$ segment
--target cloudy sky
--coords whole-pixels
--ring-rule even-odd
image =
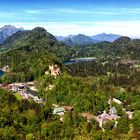
[[[0,3],[0,27],[6,24],[10,24],[19,27],[23,27],[26,29],[31,29],[35,27],[39,26],[43,27],[50,32],[55,35],[61,35],[65,36],[71,34],[76,34],[80,33],[88,35],[92,35],[105,32],[106,33],[112,33],[134,37],[140,37],[140,0],[3,0]]]

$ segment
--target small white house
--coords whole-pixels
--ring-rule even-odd
[[[119,100],[115,98],[114,97],[112,101],[120,105],[123,103]]]
[[[127,111],[126,110],[126,114],[130,120],[131,119],[133,118],[133,112]]]
[[[109,112],[110,115],[117,115],[117,109],[114,107],[112,107]]]
[[[54,108],[53,113],[54,114],[56,114],[62,116],[60,115],[64,115],[65,109],[62,107],[58,107],[60,108]]]

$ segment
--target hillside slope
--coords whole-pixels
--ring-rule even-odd
[[[24,31],[18,32],[13,35],[6,40],[2,45],[3,50],[0,55],[0,66],[1,68],[6,65],[10,65],[10,73],[5,75],[12,77],[11,81],[28,81],[32,80],[37,77],[38,77],[43,74],[48,67],[49,64],[54,63],[60,63],[67,55],[66,47],[58,43],[54,36],[49,33],[44,29],[39,27],[36,28],[30,31]],[[8,77],[9,81],[10,83],[10,78],[9,79]]]

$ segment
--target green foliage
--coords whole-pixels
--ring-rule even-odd
[[[117,128],[118,132],[124,133],[128,133],[129,129],[130,120],[126,117],[124,116],[125,117],[121,117],[118,122]]]
[[[134,116],[132,121],[134,128],[138,131],[140,131],[140,111],[135,111],[133,116]]]
[[[0,54],[0,61],[1,59],[0,66],[1,68],[6,65],[10,65],[10,73],[6,74],[3,76],[2,81],[6,83],[16,82],[20,82],[31,81],[43,75],[47,69],[49,65],[50,64],[54,63],[58,63],[61,65],[60,61],[62,61],[67,55],[67,53],[66,48],[56,41],[55,37],[50,34],[42,28],[36,28],[31,31],[27,31],[19,32],[10,37],[3,45],[7,50],[4,52]]]
[[[102,111],[106,108],[107,108],[107,99],[105,95],[101,93],[97,92],[94,93],[92,90],[92,87],[87,84],[85,86],[79,78],[73,78],[70,76],[65,75],[61,75],[56,79],[54,81],[55,88],[54,89],[47,92],[47,90],[44,96],[46,97],[47,94],[48,103],[49,101],[52,105],[52,103],[72,105],[76,111],[81,112],[85,112],[87,111],[97,114]],[[45,81],[41,84],[44,85]]]
[[[113,129],[113,128],[115,124],[115,122],[113,121],[108,121],[103,124],[103,128],[108,131]]]
[[[31,133],[26,135],[26,140],[34,140],[35,138],[33,134]]]
[[[22,100],[22,96],[18,93],[16,93],[14,94],[17,99],[17,100],[21,101]]]
[[[118,104],[113,102],[111,105],[115,107],[117,111],[117,113],[120,117],[121,116],[125,115],[125,111],[124,113],[122,106]]]
[[[75,47],[68,47],[63,44],[56,41],[55,37],[42,28],[36,28],[31,31],[27,31],[19,32],[7,39],[5,43],[0,46],[2,51],[0,54],[0,66],[1,68],[6,65],[10,65],[10,71],[0,78],[0,83],[26,82],[36,80],[36,84],[38,89],[38,96],[45,99],[46,103],[42,104],[38,104],[32,101],[22,100],[17,94],[13,95],[12,93],[0,89],[0,139],[3,140],[15,139],[20,140],[25,139],[30,140],[34,139],[51,140],[60,139],[64,140],[71,139],[79,140],[92,139],[99,140],[120,139],[129,139],[134,138],[138,139],[140,136],[140,112],[139,114],[140,106],[140,73],[138,68],[134,67],[133,60],[140,60],[140,40],[130,40],[129,38],[123,37],[112,43],[106,42],[98,43],[91,46]],[[122,117],[118,121],[117,127],[113,128],[114,124],[114,121],[108,121],[104,124],[105,132],[103,132],[96,121],[87,122],[87,120],[81,116],[81,112],[89,112],[95,115],[101,114],[104,110],[108,111],[109,107],[108,102],[109,97],[114,97],[122,101],[123,105],[112,104],[117,110],[118,115]],[[66,105],[70,105],[74,108],[74,112],[66,112],[62,122],[60,121],[60,117],[52,114],[52,104]],[[89,56],[98,58],[96,62],[80,63],[64,66],[62,63],[66,60],[78,57],[89,57]],[[48,70],[49,64],[58,64],[62,72],[56,79],[49,75],[45,75],[45,71]],[[123,108],[130,111],[134,111],[133,119],[131,120],[126,117]],[[49,85],[53,85],[53,89],[48,89]]]

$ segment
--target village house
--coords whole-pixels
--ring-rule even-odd
[[[30,90],[35,91],[33,92],[37,92],[37,89],[34,82],[28,82],[27,81],[26,86],[30,88]]]
[[[65,112],[69,112],[73,111],[73,107],[71,106],[67,106],[69,105],[62,106],[54,104],[53,103],[54,111],[53,109],[53,114],[56,114],[62,116],[60,115],[64,115]]]
[[[31,86],[29,87],[31,91],[37,92],[38,91],[36,87],[35,86]]]
[[[2,84],[1,87],[2,89],[9,90],[9,85],[7,84]]]
[[[2,70],[4,72],[9,72],[10,68],[9,65],[7,65],[3,67]]]
[[[29,100],[27,99],[31,99],[38,103],[43,103],[43,99],[38,97],[37,95],[36,97],[36,92],[37,90],[34,84],[34,82],[30,82],[26,83],[13,83],[8,85],[4,85],[3,83],[2,88],[6,89],[5,88],[10,91],[17,93],[18,92],[22,97],[22,99]]]
[[[115,98],[111,98],[111,96],[108,101],[108,103],[111,109],[111,106],[112,102],[116,103],[120,105],[122,105],[122,102],[119,100]]]
[[[19,90],[17,85],[13,84],[10,84],[9,86],[9,90],[12,92],[18,92],[18,90]]]
[[[119,100],[115,98],[113,98],[112,101],[120,105],[123,103]]]
[[[84,112],[80,114],[82,115],[82,116],[87,119],[88,122],[91,122],[92,120],[96,120],[96,116],[92,114],[89,112]]]
[[[126,114],[130,120],[131,119],[133,118],[133,112],[127,111],[126,110]]]
[[[96,120],[98,121],[99,125],[103,130],[104,131],[103,125],[106,121],[111,120],[116,120],[120,118],[121,117],[117,115],[117,113],[116,109],[112,108],[114,109],[111,109],[110,113],[106,113],[106,111],[104,111],[101,115],[97,116]]]
[[[2,88],[2,86],[4,85],[0,84],[0,88]]]
[[[55,87],[55,85],[49,84],[47,88],[46,87],[46,91],[51,90]]]
[[[109,110],[109,114],[112,115],[117,115],[117,109],[114,107],[113,107]]]
[[[116,114],[117,112],[115,108],[114,108],[113,109],[112,108],[110,112],[111,114],[105,112],[107,111],[105,111],[100,115],[96,116],[92,114],[89,112],[87,112],[81,113],[82,116],[87,119],[88,122],[92,122],[90,121],[95,120],[99,123],[99,127],[101,127],[104,132],[103,124],[109,120],[116,120],[120,118],[121,117]],[[115,124],[117,124],[116,122]]]
[[[22,90],[25,88],[25,84],[21,83],[13,83],[8,85],[9,89],[9,91],[16,92],[24,91]]]
[[[117,109],[113,106],[112,108],[111,106],[111,102],[114,102],[120,105],[122,105],[122,102],[119,100],[115,98],[111,98],[111,96],[108,101],[109,106],[110,104],[110,108],[107,114],[106,110],[105,112],[104,110],[103,113],[97,116],[94,115],[88,112],[81,113],[82,116],[87,119],[88,122],[90,122],[94,119],[95,120],[99,123],[99,126],[103,129],[101,130],[105,131],[103,127],[103,124],[109,120],[114,120],[115,122],[114,128],[115,126],[116,128],[118,121],[116,120],[120,118],[121,117],[117,115]],[[132,119],[133,117],[133,112],[127,111],[126,112],[124,108],[124,110],[129,119]],[[122,108],[123,110],[123,107]]]
[[[31,86],[35,86],[35,84],[32,80],[31,82],[27,82],[26,85]]]
[[[69,106],[65,105],[67,106],[61,106],[60,108],[60,105],[54,104],[53,105],[54,109],[53,110],[53,114],[59,115],[60,116],[60,120],[62,123],[64,119],[64,115],[66,112],[70,112],[73,111],[73,107]]]
[[[49,75],[50,74],[48,70],[47,72],[46,70],[45,75]]]
[[[54,108],[53,113],[54,114],[56,114],[60,116],[64,115],[65,109],[62,107],[57,107],[59,108]]]
[[[57,108],[61,106],[58,104],[52,104],[53,109],[54,108]]]
[[[26,100],[31,99],[38,103],[42,103],[44,102],[42,98],[38,98],[40,97],[36,96],[36,92],[37,90],[35,86],[34,82],[29,82],[27,83],[19,83],[5,84],[0,84],[0,88],[10,91],[14,93],[19,93],[22,97],[22,99]]]
[[[64,108],[65,112],[69,112],[73,111],[73,107],[71,106],[66,106],[68,105],[64,106],[61,106]]]
[[[56,78],[60,73],[60,67],[59,69],[58,65],[54,64],[52,65],[50,65],[49,68],[50,71],[52,76]]]
[[[88,122],[90,122],[94,119],[95,120],[99,123],[99,125],[102,129],[104,132],[103,124],[109,120],[115,120],[115,125],[117,125],[117,119],[118,119],[121,117],[117,115],[117,110],[114,106],[112,107],[111,108],[111,103],[114,102],[120,105],[123,103],[119,100],[115,98],[111,98],[111,96],[108,101],[108,103],[110,106],[109,112],[108,113],[105,111],[103,111],[103,113],[97,116],[94,115],[88,112],[81,113],[82,116],[87,119]],[[130,116],[131,118],[131,115],[132,114],[128,113]]]
[[[43,99],[38,97],[39,96],[34,96],[33,100],[38,103],[43,103]]]
[[[19,93],[22,97],[22,99],[26,100],[30,99],[29,98],[28,94],[24,93]]]

